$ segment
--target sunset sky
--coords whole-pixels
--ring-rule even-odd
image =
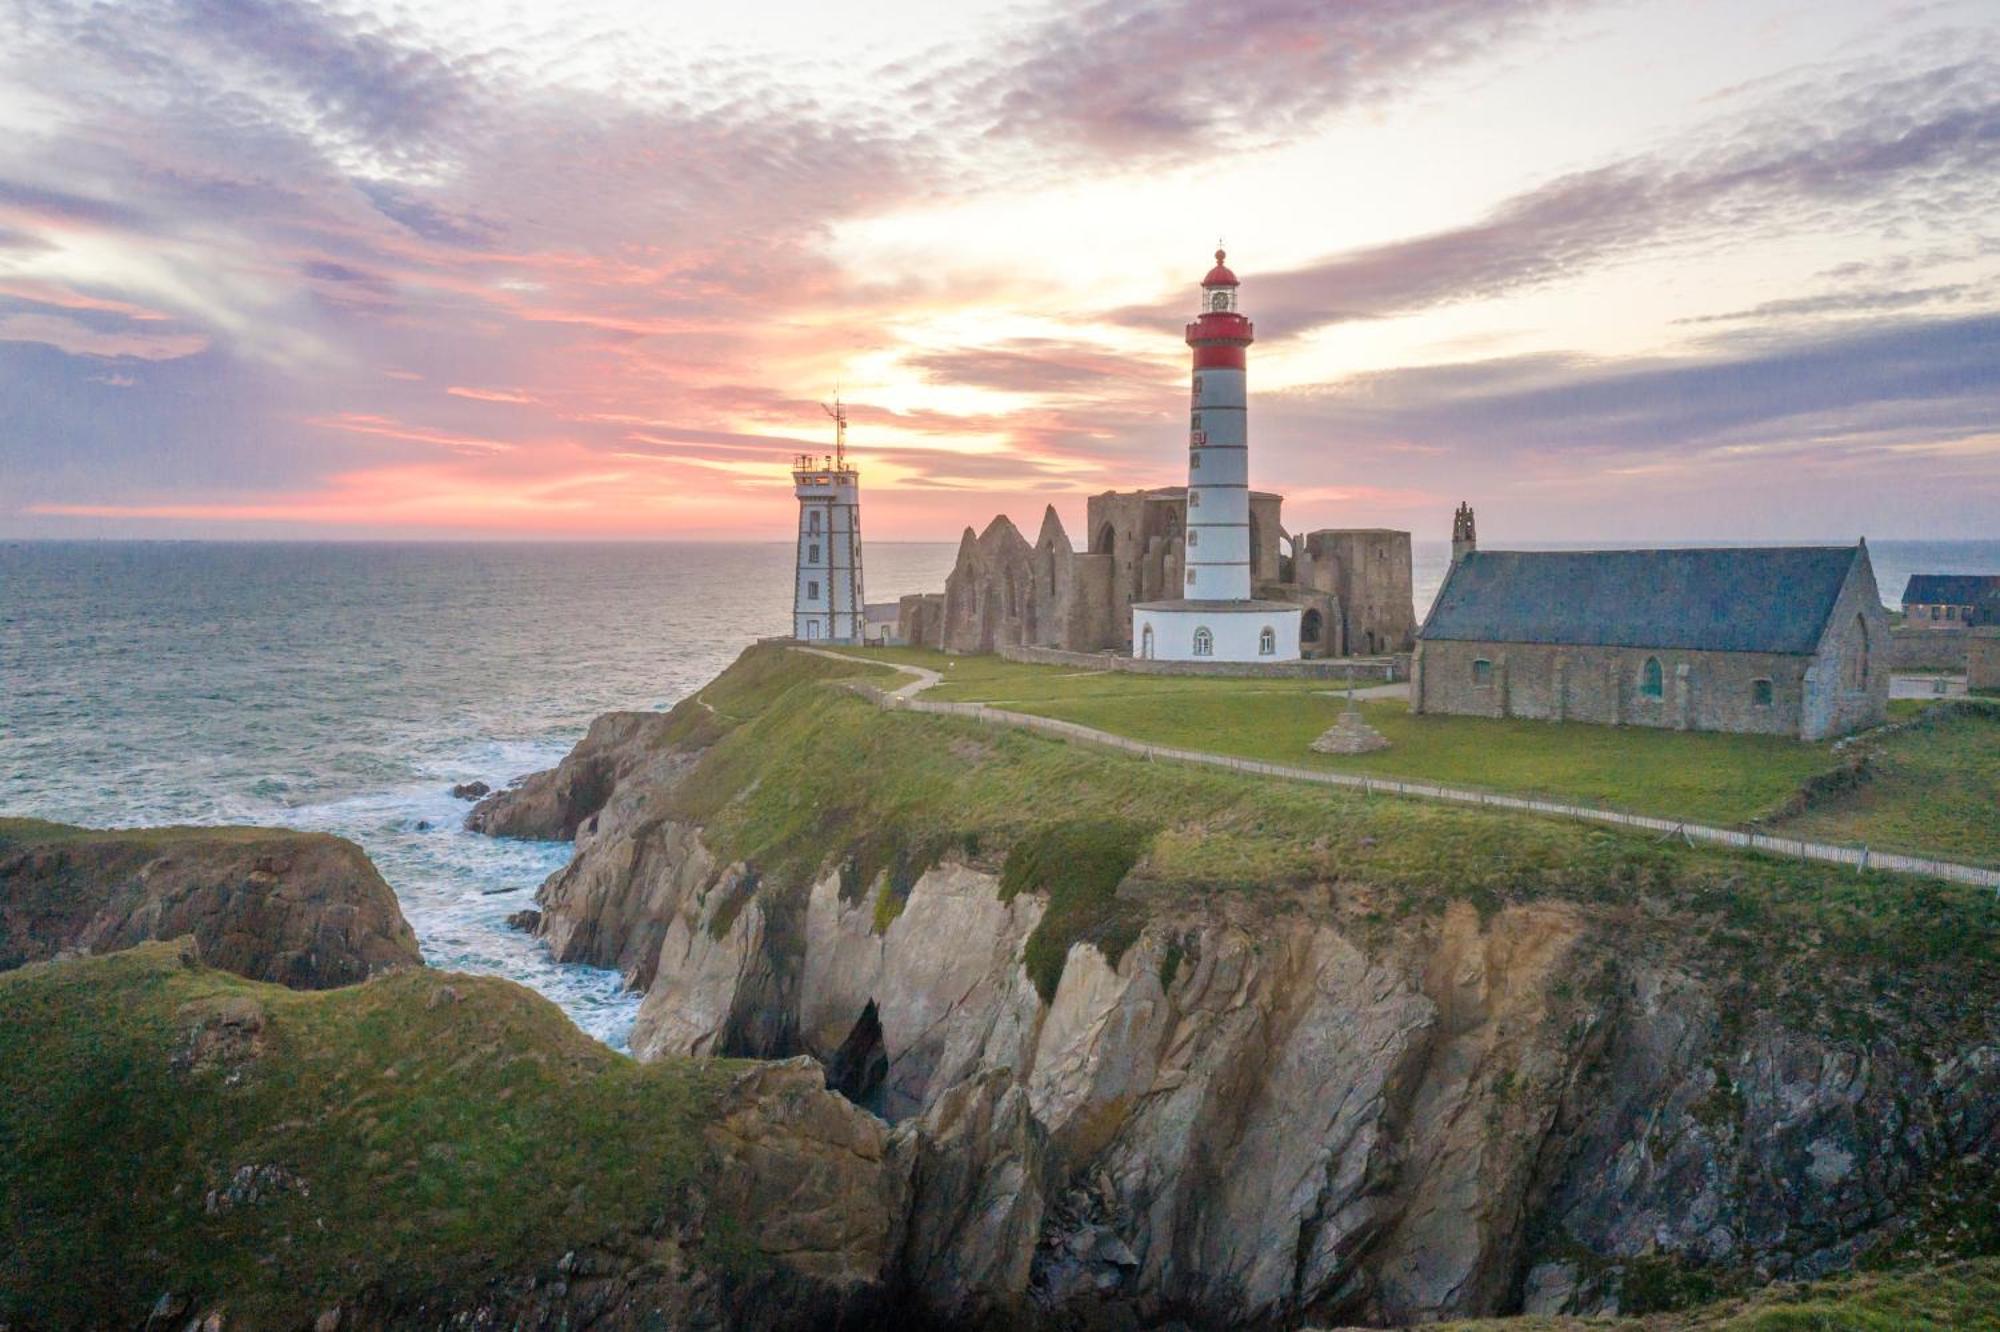
[[[845,395],[871,539],[947,539],[1003,510],[1030,528],[1052,501],[1079,535],[1084,495],[1183,478],[1188,358],[1179,333],[1220,236],[1259,331],[1250,370],[1253,481],[1287,495],[1287,526],[1396,526],[1439,539],[1465,497],[1490,541],[2000,536],[2000,4],[1791,0],[1623,4],[1522,0],[1089,0],[1085,3],[694,4],[559,0],[288,4],[251,0],[0,0],[0,536],[507,536],[785,539],[793,522],[788,456],[829,441],[820,401]]]

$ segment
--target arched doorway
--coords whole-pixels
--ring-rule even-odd
[[[1154,630],[1151,624],[1146,624],[1142,631],[1140,657],[1144,659],[1152,659],[1155,655],[1155,639]]]
[[[1318,644],[1321,640],[1324,624],[1321,612],[1316,609],[1308,609],[1301,620],[1301,639],[1308,643]]]
[[[1093,538],[1090,547],[1090,554],[1114,554],[1116,537],[1114,524],[1108,521],[1102,524]]]

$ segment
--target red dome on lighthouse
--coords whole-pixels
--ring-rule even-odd
[[[1214,253],[1216,264],[1204,278],[1201,285],[1205,288],[1222,287],[1235,287],[1240,285],[1234,273],[1225,265],[1226,250],[1218,248]]]

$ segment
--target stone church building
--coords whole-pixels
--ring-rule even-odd
[[[1051,505],[1032,544],[1006,516],[995,517],[982,533],[966,529],[944,593],[903,597],[898,618],[903,641],[955,653],[993,652],[1011,646],[1131,654],[1132,606],[1175,596],[1184,581],[1186,487],[1095,494],[1087,502],[1088,548],[1077,551]],[[1301,652],[1307,657],[1387,654],[1409,650],[1415,640],[1409,533],[1385,530],[1322,530],[1291,537],[1282,530],[1280,495],[1251,492],[1249,528],[1252,581],[1257,598],[1301,605]]]
[[[1464,541],[1418,637],[1411,684],[1411,711],[1783,735],[1816,741],[1886,720],[1888,623],[1865,542],[1854,546],[1527,552],[1479,551]]]

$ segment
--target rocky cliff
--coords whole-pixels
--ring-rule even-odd
[[[390,889],[358,846],[331,836],[271,829],[197,828],[97,831],[26,820],[0,820],[0,970],[66,954],[113,952],[146,941],[191,936],[203,961],[236,974],[304,989],[351,984],[382,971],[421,963],[417,942]]]
[[[1259,1325],[1311,1318],[1378,1325],[1493,1312],[1645,1309],[1779,1276],[1810,1276],[1966,1231],[1961,1212],[1991,1205],[2000,1123],[1994,908],[1974,894],[1883,879],[1854,880],[1573,829],[1178,772],[929,718],[887,715],[809,678],[785,692],[768,657],[760,710],[689,745],[636,726],[622,742],[595,730],[594,770],[631,774],[541,824],[576,828],[577,857],[542,889],[543,931],[560,957],[617,967],[647,992],[633,1044],[644,1058],[696,1053],[818,1057],[842,1091],[892,1121],[909,1199],[892,1280],[941,1316]],[[1140,831],[1099,893],[1088,841],[1023,881],[1020,848],[1051,818]]]

